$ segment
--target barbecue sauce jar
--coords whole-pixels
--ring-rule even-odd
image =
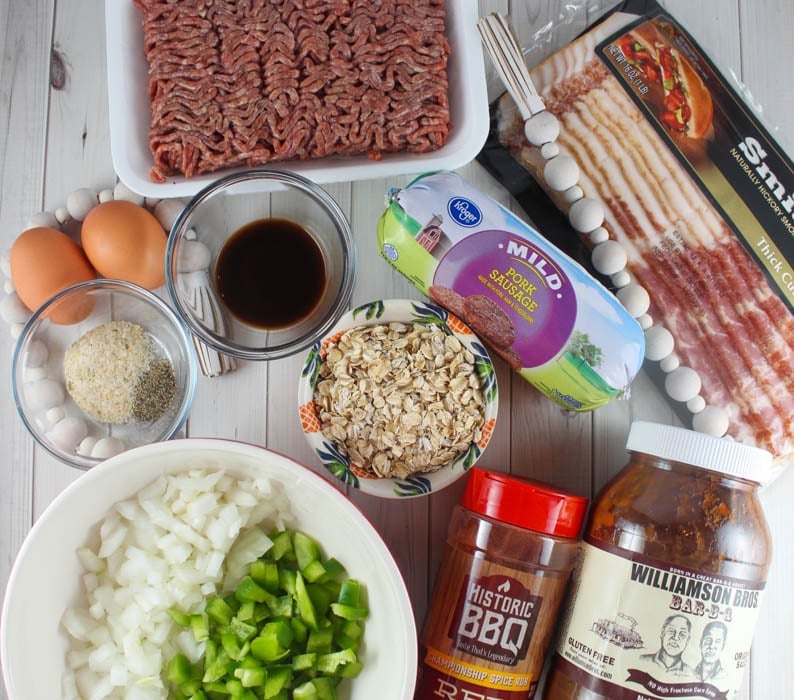
[[[414,700],[436,700],[446,698],[525,700],[533,698],[567,585],[580,551],[580,535],[588,499],[565,493],[542,484],[472,467],[461,503],[455,507],[449,524],[446,547],[420,640],[419,675]]]
[[[735,697],[749,661],[751,641],[771,559],[770,534],[757,495],[758,486],[769,478],[772,456],[763,450],[681,428],[636,421],[631,428],[627,444],[630,462],[601,491],[593,505],[585,532],[582,557],[575,572],[543,697],[547,700],[631,700],[709,698],[717,700]]]

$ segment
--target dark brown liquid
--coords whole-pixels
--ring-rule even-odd
[[[215,278],[219,294],[229,311],[241,321],[250,325],[270,330],[288,327],[306,318],[318,304],[326,288],[326,273],[322,253],[311,235],[299,225],[286,219],[273,218],[253,221],[233,233],[220,252],[216,267]]]

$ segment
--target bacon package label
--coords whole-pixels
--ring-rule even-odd
[[[479,336],[516,371],[548,397],[567,409],[587,412],[625,393],[641,366],[644,354],[644,335],[638,323],[625,311],[616,298],[584,269],[522,220],[453,173],[442,172],[421,176],[406,187],[389,192],[389,205],[378,224],[379,253],[425,294],[470,325]]]
[[[651,19],[642,18],[596,46],[596,53],[624,86],[629,95],[670,149],[690,172],[696,183],[767,275],[772,288],[790,309],[794,309],[794,170],[791,162],[762,127],[756,124],[749,110],[734,94],[689,35],[669,15],[661,14]]]
[[[595,693],[617,700],[644,700],[674,698],[725,700],[735,697],[750,657],[750,645],[765,584],[721,577],[712,574],[671,565],[637,554],[632,559],[587,543],[573,586],[569,611],[558,636],[557,661],[569,677]]]

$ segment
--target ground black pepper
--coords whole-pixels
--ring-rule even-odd
[[[173,367],[168,360],[161,359],[156,361],[140,376],[135,389],[133,399],[133,415],[136,420],[143,422],[148,422],[156,420],[164,414],[172,403],[176,392],[176,381]]]

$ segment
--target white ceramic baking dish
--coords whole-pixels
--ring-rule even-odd
[[[478,16],[477,0],[449,0],[447,4],[447,31],[452,50],[448,66],[450,107],[453,127],[446,144],[439,151],[423,154],[387,154],[379,161],[370,160],[366,156],[325,158],[312,161],[287,161],[270,164],[303,175],[318,183],[349,181],[418,173],[444,169],[453,170],[473,160],[486,140],[489,123],[486,85],[481,44],[476,27]],[[221,175],[236,171],[232,168],[191,178],[173,177],[162,183],[152,182],[149,175],[153,160],[148,144],[150,117],[147,83],[148,66],[143,50],[143,36],[140,13],[131,0],[106,0],[106,33],[111,150],[115,169],[120,179],[135,192],[148,197],[159,198],[191,196]]]

